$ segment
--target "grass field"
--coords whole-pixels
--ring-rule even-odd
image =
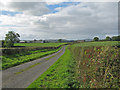
[[[63,55],[45,72],[28,87],[29,88],[119,88],[119,77],[120,79],[119,64],[117,63],[120,63],[119,59],[119,54],[120,48],[114,47],[111,46],[118,45],[118,42],[114,41],[109,42],[109,41],[107,42],[90,42],[80,43],[74,44],[68,47]]]
[[[20,64],[34,60],[42,57],[56,52],[61,49],[61,47],[57,49],[45,49],[33,51],[23,52],[25,53],[21,52],[23,53],[19,53],[12,55],[7,55],[1,56],[2,58],[2,69],[4,69],[15,66]]]
[[[61,45],[65,44],[67,43],[15,43],[15,46],[28,46],[41,47],[57,47]]]
[[[58,45],[59,46],[67,43],[15,43],[15,46],[27,46],[23,48],[21,47],[18,48],[20,49],[16,48],[15,47],[15,51],[14,48],[8,48],[8,50],[4,50],[2,58],[2,69],[6,69],[10,67],[11,67],[27,62],[40,58],[53,53],[58,52],[56,51],[60,50],[61,47],[57,49]],[[40,47],[46,47],[46,49],[43,48],[43,49]],[[51,48],[49,47],[54,47],[52,48]],[[53,48],[55,47],[56,47],[57,48]]]
[[[74,44],[74,46],[83,46],[81,47],[86,46],[84,47],[88,46],[90,47],[91,46],[114,46],[120,44],[120,41],[106,41],[100,42],[101,41],[97,42],[85,42]]]

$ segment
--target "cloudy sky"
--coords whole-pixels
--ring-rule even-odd
[[[11,30],[19,33],[21,37],[20,38],[20,39],[25,40],[38,39],[36,40],[45,39],[60,39],[58,38],[65,39],[87,39],[91,38],[91,39],[95,36],[97,36],[101,38],[101,39],[107,37],[105,36],[109,36],[118,35],[118,3],[116,2],[68,2],[4,2],[4,1],[0,3],[1,12],[0,19],[0,39],[4,39],[6,33]]]

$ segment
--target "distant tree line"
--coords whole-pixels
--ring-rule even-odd
[[[94,37],[93,41],[120,41],[120,34],[119,36],[115,36],[111,37],[107,36],[105,39],[99,40],[99,37]]]
[[[19,34],[13,31],[9,31],[7,35],[6,33],[5,40],[2,40],[2,47],[8,47],[6,48],[13,47],[15,42],[16,43],[17,43],[21,40],[19,39],[20,35]],[[115,36],[111,37],[108,36],[104,39],[100,40],[99,37],[94,37],[93,41],[120,41],[120,34],[119,36]],[[58,42],[62,42],[62,39],[58,39]],[[43,43],[47,43],[49,41],[45,41],[44,39]],[[36,39],[33,40],[36,41]]]

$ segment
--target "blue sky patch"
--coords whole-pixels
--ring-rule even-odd
[[[64,2],[62,3],[52,5],[48,5],[46,6],[50,9],[51,13],[55,13],[59,11],[54,9],[61,7],[63,8],[73,5],[77,5],[81,2]]]
[[[8,11],[2,10],[4,11],[0,11],[2,15],[6,15],[15,16],[17,14],[24,14],[21,12],[14,12]]]

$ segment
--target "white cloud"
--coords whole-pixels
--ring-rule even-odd
[[[117,8],[118,8],[117,3],[81,3],[77,5],[67,6],[69,7],[63,8],[64,9],[59,8],[59,12],[55,13],[48,14],[44,14],[48,12],[46,6],[45,8],[45,3],[17,3],[16,6],[14,3],[10,4],[7,6],[10,7],[15,10],[24,12],[24,14],[18,14],[15,16],[7,16],[3,15],[0,17],[0,21],[2,21],[2,23],[0,25],[8,25],[10,24],[20,26],[22,27],[13,27],[15,31],[21,34],[21,39],[46,39],[55,38],[74,39],[79,39],[92,38],[93,36],[97,36],[104,37],[107,35],[116,35],[117,33],[118,27],[117,29],[118,23],[117,24],[118,16],[118,12]],[[11,29],[7,27],[4,33],[6,33],[6,30],[10,30]],[[32,7],[32,11],[31,9]]]
[[[113,33],[117,33],[117,19],[118,21],[117,12],[117,3],[87,3],[83,3],[88,7],[82,7],[81,4],[80,4],[76,6],[71,6],[64,9],[59,12],[55,15],[51,15],[45,16],[49,19],[46,21],[50,23],[48,24],[52,27],[52,31],[55,33],[57,33],[64,32],[67,36],[67,32],[69,34],[79,34],[80,39],[81,37],[81,35],[87,35],[85,36],[93,35],[91,36],[103,34],[104,35],[108,33],[112,34]],[[92,8],[95,7],[97,8]]]
[[[34,15],[38,16],[51,12],[48,10],[50,9],[46,7],[46,3],[44,2],[9,2],[6,4],[3,3],[3,5],[2,10],[13,11],[22,12],[27,15]]]

